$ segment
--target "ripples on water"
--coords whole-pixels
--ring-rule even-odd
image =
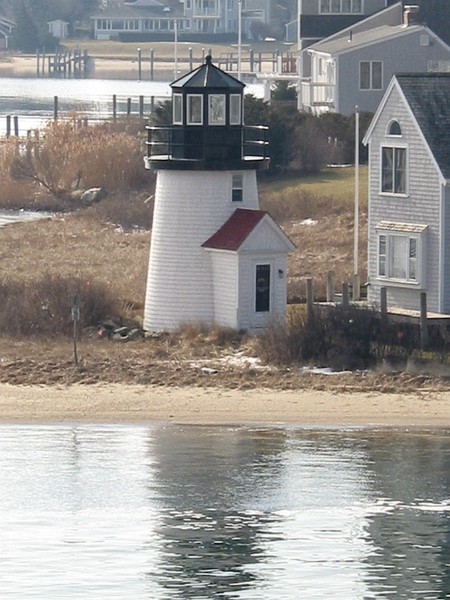
[[[435,599],[450,598],[450,556],[449,495],[450,440],[446,432],[427,434],[391,432],[347,432],[241,428],[98,426],[0,426],[0,597],[10,600],[119,599],[148,600],[193,598],[343,600],[378,598]]]

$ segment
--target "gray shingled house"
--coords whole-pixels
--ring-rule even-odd
[[[411,310],[420,310],[420,292],[426,292],[428,311],[443,314],[450,314],[450,73],[423,74],[400,74],[393,77],[363,141],[369,148],[368,263],[368,298],[371,303],[380,302],[380,288],[386,287],[388,306]]]
[[[418,21],[419,15],[416,6],[409,6],[401,13],[401,5],[397,4],[359,23],[355,26],[311,46],[307,49],[311,62],[309,76],[301,79],[301,108],[314,113],[335,112],[347,115],[353,114],[356,105],[363,111],[374,112],[379,104],[390,80],[395,73],[404,72],[425,72],[435,69],[434,65],[450,64],[450,47],[441,40],[434,32]]]

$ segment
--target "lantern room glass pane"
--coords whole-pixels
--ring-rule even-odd
[[[182,124],[183,117],[182,104],[182,94],[174,94],[173,99],[173,123],[176,124]]]
[[[203,125],[203,95],[187,95],[187,123],[190,125]]]
[[[237,94],[232,94],[230,97],[230,125],[241,125],[241,95]]]
[[[225,95],[221,94],[209,94],[209,104],[208,121],[210,125],[225,125]]]

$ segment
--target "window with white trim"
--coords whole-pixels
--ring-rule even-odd
[[[187,94],[187,125],[203,125],[203,96],[199,94]]]
[[[363,14],[363,5],[362,0],[320,0],[320,14]]]
[[[243,173],[233,173],[232,176],[232,202],[243,202]]]
[[[405,195],[407,192],[407,147],[387,146],[381,146],[381,193]]]
[[[421,282],[421,275],[423,259],[425,226],[411,226],[409,231],[388,230],[384,228],[377,230],[377,275],[380,279],[384,279],[407,284],[414,284],[419,285]],[[405,230],[409,228],[406,224]],[[396,224],[391,224],[394,228]]]
[[[182,94],[174,94],[173,97],[173,123],[176,124],[182,124],[183,120],[183,110],[182,108],[183,98]]]
[[[382,61],[360,61],[360,90],[382,90]]]
[[[225,98],[226,98],[224,94],[210,94],[208,97],[209,104],[208,109],[208,121],[209,125],[225,125]]]

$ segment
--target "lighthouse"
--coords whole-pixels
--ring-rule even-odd
[[[172,83],[172,124],[166,127],[148,127],[146,167],[157,172],[154,210],[144,314],[144,328],[149,331],[171,331],[185,324],[215,325],[253,331],[263,328],[274,319],[284,318],[286,303],[286,273],[287,255],[295,246],[267,213],[259,209],[256,172],[268,164],[267,127],[245,127],[243,120],[244,84],[212,63],[211,57],[207,55],[204,64]]]

